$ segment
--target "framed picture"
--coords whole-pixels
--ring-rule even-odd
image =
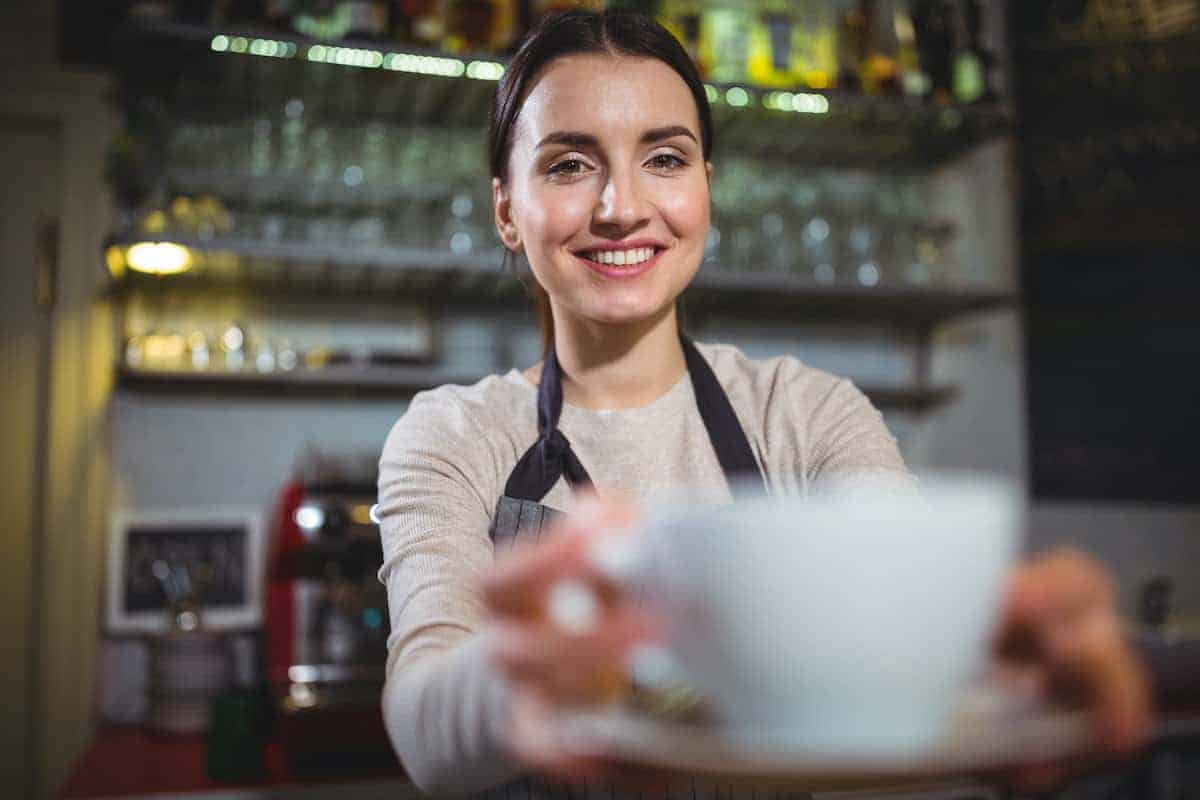
[[[152,634],[168,632],[170,596],[196,592],[202,625],[209,630],[240,630],[261,626],[265,546],[263,516],[258,509],[179,509],[114,513],[112,520],[109,543],[106,627],[110,634]]]

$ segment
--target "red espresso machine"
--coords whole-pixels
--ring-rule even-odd
[[[376,577],[383,558],[378,530],[370,515],[376,492],[373,481],[337,479],[294,481],[283,488],[275,512],[273,547],[267,597],[266,670],[278,712],[279,734],[285,762],[291,774],[310,776],[399,772],[399,764],[385,732],[381,710],[381,695],[384,682],[388,620],[386,591]]]

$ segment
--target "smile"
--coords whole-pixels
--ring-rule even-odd
[[[634,266],[650,260],[656,254],[656,247],[642,247],[623,250],[599,250],[583,252],[580,255],[588,260],[601,264],[621,266]]]
[[[608,278],[625,279],[632,279],[645,273],[655,265],[666,248],[651,246],[615,250],[611,249],[581,251],[575,254],[592,272]]]

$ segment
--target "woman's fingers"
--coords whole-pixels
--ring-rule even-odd
[[[1148,683],[1141,666],[1121,634],[1115,619],[1092,619],[1083,625],[1084,629],[1051,648],[1051,678],[1051,690],[1066,694],[1077,687],[1084,705],[1091,710],[1096,720],[1095,732],[1102,747],[1115,754],[1129,754],[1145,743],[1151,724],[1151,704]]]
[[[500,666],[516,681],[535,685],[550,696],[563,699],[592,700],[610,697],[627,686],[624,661],[631,646],[651,634],[644,617],[631,609],[610,615],[593,631],[583,635],[567,634],[550,624],[503,625],[497,633],[494,655]]]
[[[596,537],[627,529],[636,520],[636,509],[632,504],[615,497],[586,494],[581,497],[575,510],[545,532],[536,546],[521,548],[498,560],[483,584],[484,596],[493,612],[501,616],[536,617],[543,615],[546,598],[553,586],[567,579],[581,579],[596,585],[602,600],[612,595],[614,587],[608,586],[596,572],[588,556],[589,545]]]
[[[1096,722],[1095,733],[1102,748],[1116,754],[1127,754],[1143,743],[1150,728],[1151,708],[1147,681],[1140,664],[1124,639],[1114,606],[1114,594],[1111,580],[1097,562],[1077,551],[1059,551],[1041,558],[1016,571],[1010,584],[1002,629],[996,646],[1001,656],[1021,660],[1040,672],[1052,699],[1081,706],[1091,712]]]

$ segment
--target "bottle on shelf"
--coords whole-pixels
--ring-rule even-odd
[[[798,83],[796,55],[793,45],[793,33],[798,26],[793,3],[788,0],[758,0],[751,22],[750,46],[747,62],[747,76],[750,82],[757,86],[776,88],[791,88]]]
[[[836,9],[828,0],[807,0],[791,3],[795,8],[795,23],[792,28],[793,73],[794,85],[814,89],[829,89],[834,83],[838,72],[836,38]]]
[[[296,0],[295,9],[292,18],[292,26],[297,32],[316,39],[327,40],[336,40],[342,38],[349,28],[348,7],[334,0]]]
[[[747,71],[749,62],[754,14],[753,9],[743,2],[716,2],[702,9],[700,33],[700,48],[698,64],[703,74],[719,83],[745,83],[748,79]]]
[[[481,51],[492,47],[498,18],[498,4],[489,0],[449,0],[446,9],[446,31],[441,47],[448,52]]]
[[[962,19],[963,25],[961,41],[965,43],[954,58],[954,98],[963,103],[989,102],[996,100],[996,92],[992,85],[995,57],[983,47],[984,9],[980,0],[964,0]]]
[[[445,17],[442,0],[393,0],[391,12],[391,37],[402,44],[428,48],[439,47],[446,33]]]
[[[922,68],[911,4],[908,0],[896,0],[892,14],[892,21],[897,42],[897,53],[896,57],[900,86],[905,95],[921,98],[926,97],[930,90],[930,79]]]
[[[897,0],[876,0],[862,3],[868,10],[868,54],[863,70],[863,82],[867,93],[896,95],[902,92],[900,64],[900,45],[895,22]]]
[[[706,65],[702,62],[701,47],[702,3],[697,0],[663,0],[659,17],[661,23],[678,39],[703,75],[707,75]]]
[[[338,4],[337,13],[344,21],[345,29],[342,35],[346,38],[366,41],[387,39],[389,31],[389,3],[385,0],[344,0]]]
[[[946,0],[913,0],[911,11],[920,65],[929,82],[929,95],[935,103],[948,103],[952,97],[954,33],[954,6]]]
[[[266,0],[264,10],[264,23],[268,28],[282,32],[292,31],[292,19],[297,7],[296,0]]]
[[[860,91],[862,87],[862,68],[868,55],[869,20],[859,0],[851,0],[839,4],[838,17],[837,53],[838,71],[837,83],[839,87],[851,91]]]

